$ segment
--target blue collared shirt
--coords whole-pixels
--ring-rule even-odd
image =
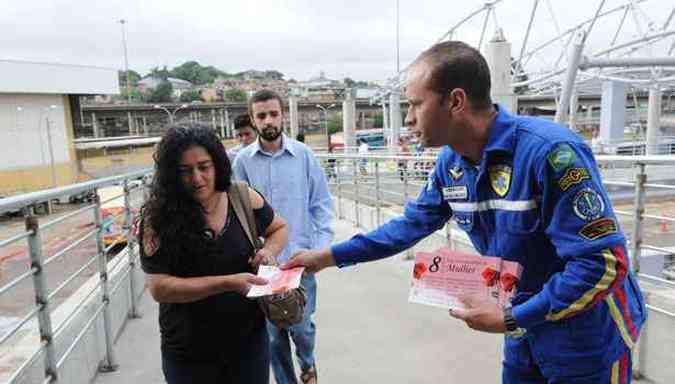
[[[284,262],[297,250],[329,247],[334,235],[333,222],[335,217],[333,203],[328,187],[325,175],[322,168],[310,149],[304,144],[283,135],[281,149],[273,154],[264,151],[258,140],[239,152],[233,164],[233,173],[235,178],[245,181],[262,194],[278,215],[285,219],[289,226],[289,244],[278,257],[278,261]]]

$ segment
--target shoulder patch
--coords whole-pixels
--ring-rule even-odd
[[[584,239],[589,240],[595,240],[617,232],[617,228],[616,221],[610,218],[602,218],[591,222],[587,224],[581,229],[579,233]]]
[[[567,168],[575,162],[576,158],[576,154],[568,144],[561,144],[552,152],[547,156],[547,159],[552,168],[557,172],[561,171]]]
[[[568,168],[563,176],[559,179],[558,183],[562,191],[567,191],[570,187],[579,183],[583,181],[591,178],[588,169],[584,168]]]
[[[493,165],[488,168],[488,172],[491,186],[495,193],[500,197],[504,197],[508,192],[510,188],[511,180],[512,170],[511,166],[507,165]]]
[[[576,216],[585,221],[592,221],[599,218],[604,214],[605,206],[602,196],[592,188],[584,188],[575,194],[573,201],[573,209]]]

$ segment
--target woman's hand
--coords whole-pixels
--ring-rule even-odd
[[[269,282],[265,279],[257,276],[250,273],[239,273],[237,274],[229,275],[231,287],[229,290],[237,292],[245,296],[253,285],[264,285]]]
[[[264,248],[258,250],[254,256],[248,261],[253,267],[257,269],[261,265],[276,265],[276,258],[272,252]]]

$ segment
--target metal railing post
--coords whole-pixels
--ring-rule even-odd
[[[54,335],[51,320],[46,279],[43,268],[41,238],[38,218],[34,216],[33,209],[29,208],[26,212],[25,225],[26,230],[32,233],[28,236],[28,242],[31,261],[31,267],[36,269],[33,275],[33,281],[35,292],[36,304],[39,308],[37,315],[41,342],[44,343],[45,353],[45,378],[51,377],[54,384],[58,380],[57,369],[57,362],[53,340]]]
[[[103,241],[103,228],[101,206],[100,196],[96,192],[95,199],[94,213],[95,219],[95,223],[97,231],[96,236],[98,259],[98,264],[101,283],[102,297],[102,301],[104,306],[103,313],[104,331],[106,351],[105,361],[100,364],[99,372],[108,372],[115,371],[118,367],[114,355],[109,303],[110,302],[109,293],[108,281],[107,258]]]
[[[358,180],[359,172],[358,165],[359,167],[358,161],[360,160],[356,159],[354,162],[354,202],[355,216],[356,226],[360,228],[360,222],[359,205],[358,201],[359,199]]]
[[[407,204],[408,200],[408,186],[409,178],[408,180],[409,170],[409,164],[410,166],[408,159],[406,159],[405,162],[406,165],[403,170],[404,174],[404,180],[403,178],[404,188],[404,198],[403,205]]]
[[[637,163],[637,169],[635,189],[634,212],[634,220],[631,240],[632,250],[631,268],[636,275],[640,272],[640,257],[643,238],[644,227],[643,227],[645,207],[645,184],[647,180],[647,176],[645,172],[645,164]],[[633,373],[633,377],[640,378],[644,369],[644,364],[646,357],[645,330],[643,327],[637,346],[637,351],[634,352],[634,359],[633,364],[635,368]]]
[[[340,165],[338,161],[336,159],[335,166],[336,166],[335,170],[335,174],[337,186],[336,185],[337,192],[338,204],[337,209],[338,219],[343,219],[342,202],[342,189],[340,177]]]
[[[133,225],[133,219],[131,197],[131,189],[129,185],[129,181],[125,180],[123,185],[125,198],[124,197],[125,211],[125,222],[123,232],[126,237],[127,243],[127,254],[129,265],[129,270],[128,274],[129,278],[130,300],[130,308],[128,316],[130,319],[141,318],[137,311],[136,286],[134,276],[136,264],[135,243],[136,239],[132,231]]]
[[[380,163],[377,159],[374,163],[375,171],[375,182],[376,216],[376,220],[377,226],[381,226],[381,211],[380,188],[380,170],[379,163]]]
[[[635,189],[634,212],[634,220],[631,240],[632,250],[632,269],[635,274],[640,273],[640,256],[643,239],[643,226],[645,206],[645,188],[644,186],[647,180],[647,176],[645,173],[645,164],[637,163],[637,168],[638,172],[635,176],[636,180]]]

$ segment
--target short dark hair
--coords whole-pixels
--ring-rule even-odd
[[[253,128],[253,126],[249,115],[245,114],[244,114],[237,116],[234,120],[234,128],[235,130],[239,130],[243,128],[249,127]]]
[[[490,95],[491,82],[489,68],[485,59],[478,50],[461,41],[447,41],[436,44],[422,53],[416,61],[429,63],[431,70],[429,81],[429,87],[441,96],[442,102],[454,88],[462,88],[475,109],[482,109],[489,107],[492,103]]]
[[[256,92],[249,98],[248,103],[248,111],[251,116],[253,112],[252,110],[252,106],[254,103],[261,102],[269,100],[274,100],[272,99],[278,100],[280,106],[283,114],[283,100],[280,95],[276,92],[268,89],[264,89]]]

